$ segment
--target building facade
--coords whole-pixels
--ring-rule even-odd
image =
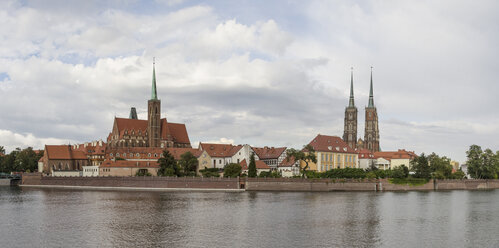
[[[112,130],[108,137],[107,142],[109,148],[132,147],[159,147],[163,148],[172,147],[190,148],[191,146],[188,134],[186,129],[185,124],[173,123],[168,122],[166,118],[161,118],[161,102],[157,96],[156,84],[155,67],[153,63],[153,78],[152,83],[151,98],[148,102],[148,109],[147,120],[139,120],[133,110],[131,111],[130,118],[117,118],[115,117]]]
[[[320,172],[328,171],[328,170],[340,168],[358,168],[358,156],[357,152],[353,149],[345,142],[341,138],[336,136],[332,136],[322,135],[319,134],[309,143],[314,149],[317,159],[317,163],[309,162],[309,170]],[[305,162],[301,161],[301,168],[305,168]]]
[[[44,155],[41,160],[42,164],[42,173],[47,174],[53,174],[54,171],[58,172],[65,171],[82,171],[83,166],[89,166],[89,161],[86,155],[81,151],[77,151],[73,150],[71,145],[45,145],[45,150]]]
[[[256,156],[265,163],[273,170],[277,170],[278,166],[283,162],[287,155],[287,147],[268,147],[266,146],[262,148],[253,147],[253,151],[254,151]],[[248,160],[246,161],[249,161],[249,157],[247,158]]]

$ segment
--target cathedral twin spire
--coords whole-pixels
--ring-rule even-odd
[[[344,133],[343,138],[348,145],[353,148],[364,148],[374,152],[380,151],[379,144],[379,137],[378,122],[377,111],[374,104],[373,84],[373,80],[372,71],[373,67],[371,67],[370,87],[370,91],[368,105],[366,108],[364,141],[360,140],[357,143],[357,109],[355,105],[353,87],[353,67],[351,73],[351,78],[350,93],[349,104],[345,111]]]

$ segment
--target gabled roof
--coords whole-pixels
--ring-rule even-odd
[[[199,148],[200,150],[204,150],[212,157],[229,157],[233,156],[239,149],[238,148],[236,152],[235,149],[233,145],[229,144],[222,144],[204,143],[200,143]]]
[[[169,123],[166,118],[162,118],[160,122],[161,122],[161,138],[164,140],[168,140],[169,135],[176,143],[190,144],[189,136],[188,135],[185,124],[175,123]],[[116,117],[115,120],[119,134],[121,140],[126,130],[130,135],[133,130],[138,137],[139,130],[144,137],[147,130],[148,125],[148,121],[146,120],[119,118]],[[108,139],[111,137],[111,133]]]
[[[414,159],[416,156],[415,152],[407,151],[404,149],[400,149],[397,151],[393,151],[375,152],[374,155],[377,158],[381,157],[389,160],[394,159]]]
[[[262,161],[260,160],[255,160],[256,169],[270,169],[270,167]],[[248,170],[248,165],[246,161],[246,159],[244,159],[244,160],[240,162],[240,164],[242,168],[242,170]]]
[[[293,156],[289,158],[289,160],[286,158],[281,162],[282,163],[277,166],[279,167],[291,167],[295,164],[296,160],[295,162],[295,157]]]
[[[46,145],[45,148],[45,153],[49,160],[50,159],[62,159],[66,160],[79,159],[77,160],[83,159],[87,159],[87,156],[81,151],[76,151],[72,149],[70,145]]]
[[[349,146],[341,138],[337,136],[332,136],[322,135],[318,134],[309,144],[314,148],[315,151],[322,152],[348,153],[356,153],[356,151]]]
[[[286,150],[286,147],[276,147],[278,148],[270,147],[266,147],[260,148],[256,147],[252,147],[259,159],[276,159],[280,157]]]
[[[370,150],[366,149],[361,149],[357,150],[357,151],[359,158],[360,159],[373,159],[375,158],[373,153]]]

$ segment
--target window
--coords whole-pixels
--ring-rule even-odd
[[[116,153],[116,157],[119,157],[121,155],[118,153]]]
[[[139,157],[139,153],[136,153],[135,156],[138,157]]]
[[[157,157],[157,154],[155,152],[154,157]]]
[[[110,153],[110,156],[113,157],[113,153]]]
[[[151,153],[148,153],[148,157],[151,157]]]

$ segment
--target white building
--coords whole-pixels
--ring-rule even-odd
[[[294,157],[291,157],[289,160],[285,159],[281,162],[278,167],[278,171],[280,172],[283,177],[289,177],[300,176],[300,165],[299,161],[295,161]]]
[[[83,174],[81,174],[85,177],[90,177],[99,176],[99,166],[94,165],[92,166],[83,166]]]

